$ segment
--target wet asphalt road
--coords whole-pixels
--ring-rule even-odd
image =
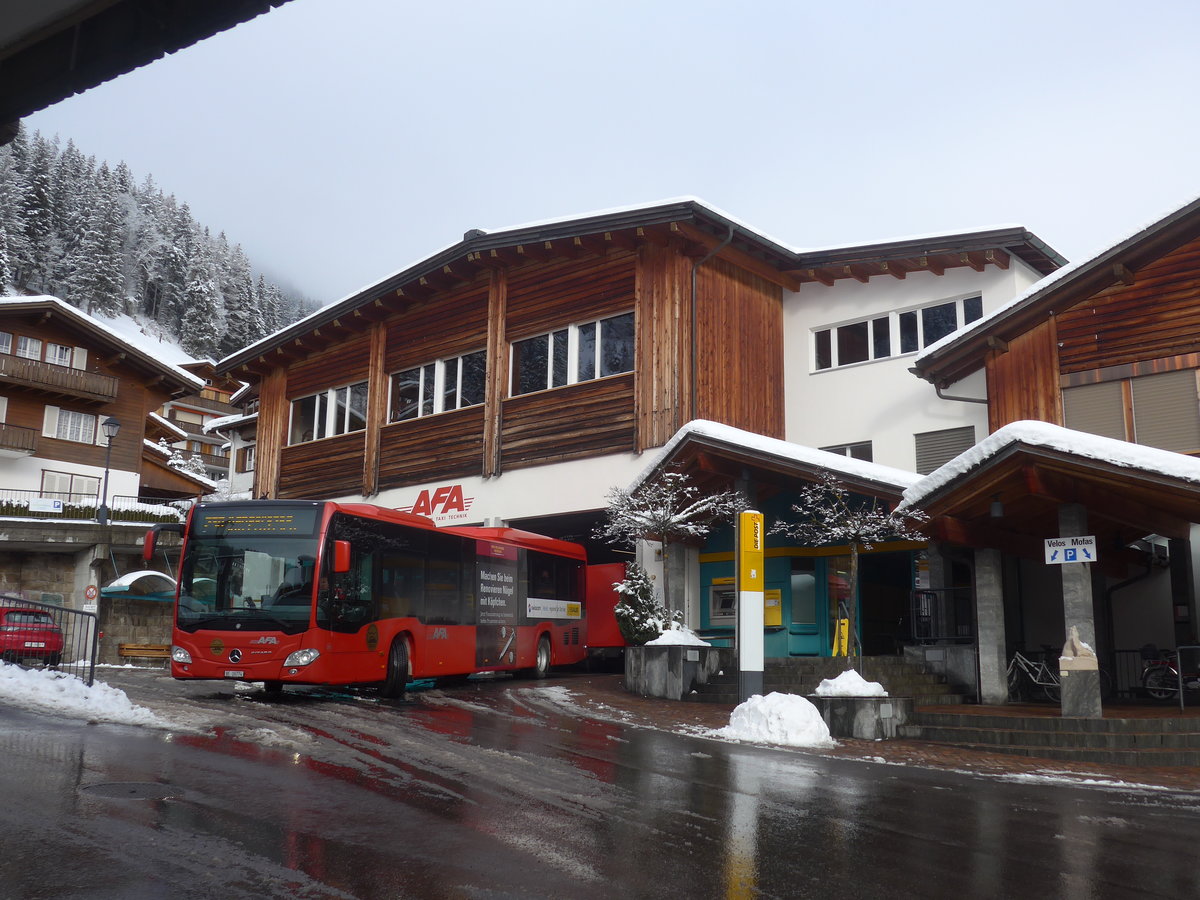
[[[588,713],[573,701],[571,677],[542,682],[496,681],[423,692],[397,704],[353,693],[288,694],[279,702],[220,683],[181,684],[154,670],[100,670],[99,677],[175,723],[171,729],[94,725],[0,707],[0,898],[263,898],[920,897],[1192,898],[1200,896],[1200,795],[1162,790],[1084,788],[1020,782],[742,745],[640,727]]]

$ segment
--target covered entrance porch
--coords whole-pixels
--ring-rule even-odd
[[[1097,665],[1115,668],[1118,657],[1146,644],[1173,646],[1197,643],[1192,534],[1200,517],[1200,459],[1073,431],[1040,422],[1018,422],[1004,427],[906,492],[904,501],[930,514],[929,533],[949,554],[966,550],[972,555],[981,702],[994,705],[1008,703],[1007,669],[1015,651],[1060,650],[1072,632],[1095,653]],[[1080,648],[1066,660],[1058,716],[1078,718],[1105,718],[1098,670],[1086,660],[1087,648]],[[1051,560],[1045,541],[1094,536],[1094,559],[1080,552],[1067,561]]]

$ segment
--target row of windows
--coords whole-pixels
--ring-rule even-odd
[[[634,371],[634,315],[630,313],[576,325],[512,343],[510,395],[515,396]],[[390,384],[389,422],[398,422],[483,404],[486,390],[486,351],[480,350],[460,356],[435,361],[392,374]],[[366,422],[367,382],[363,381],[295,400],[292,404],[289,444],[301,443],[365,429]]]
[[[43,358],[43,343],[40,339],[24,336],[16,336],[7,332],[0,332],[0,353],[14,355],[18,357],[68,367],[78,364],[82,367],[82,362],[77,359],[77,355],[86,352],[81,348],[49,342],[45,343],[45,354]]]
[[[822,370],[866,362],[919,351],[966,325],[982,317],[982,297],[975,296],[940,303],[913,310],[889,313],[878,317],[820,330],[814,332],[814,370]]]

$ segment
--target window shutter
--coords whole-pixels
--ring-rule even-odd
[[[1135,440],[1140,444],[1178,452],[1191,452],[1200,450],[1200,402],[1197,398],[1196,370],[1185,370],[1133,378],[1132,383]]]
[[[1112,381],[1063,389],[1064,423],[1067,428],[1121,440],[1128,440],[1125,422],[1122,381]]]
[[[74,347],[72,365],[76,369],[84,370],[87,366],[87,349],[82,347]]]
[[[44,418],[42,436],[53,438],[57,437],[59,411],[59,407],[47,405],[44,411]]]
[[[974,426],[965,426],[958,428],[922,433],[914,435],[916,450],[916,469],[919,474],[928,474],[974,445]]]
[[[7,406],[7,397],[0,396],[0,423],[6,422]]]

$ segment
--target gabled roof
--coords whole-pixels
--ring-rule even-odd
[[[1198,198],[1130,234],[1089,257],[1064,267],[1038,282],[1004,306],[933,344],[915,358],[913,372],[935,385],[946,386],[983,367],[988,344],[1010,340],[1046,319],[1051,312],[1067,308],[1080,300],[1120,282],[1127,282],[1137,270],[1200,233],[1200,202]]]
[[[162,361],[110,328],[55,297],[44,296],[27,298],[15,297],[0,298],[0,320],[7,316],[40,314],[40,319],[58,321],[68,333],[86,336],[92,344],[104,347],[120,357],[121,364],[149,374],[163,382],[165,393],[177,395],[196,393],[205,386],[203,381],[179,367]]]
[[[663,469],[690,462],[711,470],[728,466],[732,472],[745,467],[773,478],[801,478],[812,481],[818,479],[824,471],[831,471],[852,491],[898,501],[903,492],[922,478],[917,474],[808,447],[707,420],[693,420],[682,427],[651,459],[629,488],[634,489]]]
[[[336,330],[352,327],[353,320],[367,321],[382,317],[403,304],[415,302],[444,289],[471,282],[483,268],[499,263],[605,253],[614,248],[632,249],[639,240],[681,241],[687,254],[698,260],[716,249],[750,271],[795,292],[805,283],[831,284],[844,279],[866,280],[883,274],[903,279],[911,270],[941,272],[950,267],[969,266],[981,271],[987,264],[1008,267],[1010,255],[1016,255],[1040,272],[1051,272],[1064,261],[1050,247],[1021,226],[927,236],[841,248],[806,250],[790,247],[697,198],[681,198],[645,205],[619,208],[562,219],[544,221],[492,231],[472,228],[460,241],[406,267],[219,361],[218,372],[229,372],[263,358],[267,366],[266,354],[319,333],[330,325]]]
[[[1018,421],[1007,425],[906,489],[902,506],[919,508],[931,516],[930,530],[935,538],[967,546],[996,548],[1034,559],[1041,559],[1044,539],[1059,537],[1058,513],[1062,504],[1081,504],[1087,509],[1088,531],[1097,537],[1100,562],[1110,574],[1124,577],[1123,565],[1132,560],[1126,548],[1150,534],[1186,539],[1193,521],[1200,520],[1200,458],[1080,432],[1039,421]]]

